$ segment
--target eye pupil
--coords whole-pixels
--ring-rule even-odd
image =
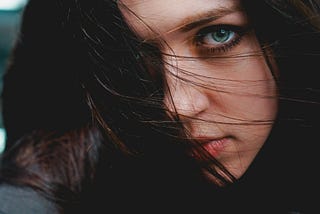
[[[225,42],[229,39],[230,35],[230,31],[223,29],[219,29],[219,30],[214,32],[213,34],[212,32],[212,37],[215,41],[220,42]]]

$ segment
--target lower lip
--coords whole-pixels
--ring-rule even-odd
[[[225,146],[228,140],[228,138],[222,138],[220,139],[209,141],[203,144],[203,146],[213,157],[217,158],[225,148]]]

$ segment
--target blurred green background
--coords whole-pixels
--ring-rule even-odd
[[[19,27],[21,20],[21,15],[26,4],[28,0],[0,0],[0,73],[1,77],[0,84],[0,92],[2,92],[2,79],[8,63],[8,58],[11,50],[13,46],[19,32]],[[0,119],[0,154],[3,150],[5,145],[5,140],[6,136],[2,121],[2,111],[1,98],[0,100],[0,108],[1,112]]]

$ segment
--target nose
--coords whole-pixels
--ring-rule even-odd
[[[174,45],[170,45],[171,49],[167,50],[165,47],[164,53],[173,53],[171,54],[167,54],[163,56],[166,83],[165,95],[165,99],[164,101],[169,111],[175,114],[176,113],[181,116],[190,117],[199,117],[200,114],[206,112],[210,106],[210,94],[203,86],[207,81],[192,71],[197,70],[202,67],[197,60],[191,60],[187,58],[175,56],[193,56],[185,48],[181,48]]]
[[[165,103],[169,110],[169,111],[178,113],[179,115],[187,117],[196,117],[203,113],[207,111],[210,106],[210,99],[209,95],[204,87],[197,85],[194,81],[196,80],[189,80],[185,78],[179,78],[178,76],[174,76],[170,75],[167,79],[167,91],[165,95]]]

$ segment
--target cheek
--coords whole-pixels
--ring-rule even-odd
[[[169,90],[165,91],[164,98],[164,103],[165,109],[169,110],[166,112],[170,113],[168,112],[174,112],[175,106],[174,108],[173,99],[171,95]]]
[[[276,116],[278,106],[277,95],[275,91],[274,82],[268,82],[264,84],[261,83],[249,84],[239,86],[235,86],[229,90],[227,89],[223,92],[219,92],[220,102],[217,106],[221,106],[221,111],[230,116],[236,118],[243,120],[250,121],[267,121],[274,120]],[[212,96],[218,97],[214,93]]]
[[[173,76],[177,74],[173,74],[169,72],[169,71],[165,71],[166,74],[164,76],[164,105],[166,109],[167,109],[169,114],[172,113],[176,112],[176,106],[175,102],[184,96],[186,95],[184,93],[183,95],[183,90],[181,90],[181,88],[185,88],[187,85],[184,83],[183,85],[183,81],[176,77]]]
[[[211,75],[213,78],[212,83],[214,90],[208,90],[213,101],[214,98],[215,108],[211,111],[223,111],[223,113],[234,117],[246,120],[274,120],[276,115],[278,106],[277,89],[275,80],[262,55],[253,57],[241,60],[230,66],[222,72],[212,72]],[[222,70],[222,68],[215,67],[214,70]]]

